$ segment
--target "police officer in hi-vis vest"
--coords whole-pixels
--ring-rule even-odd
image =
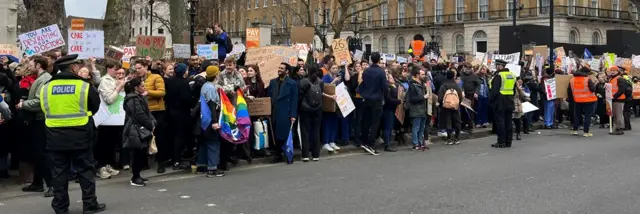
[[[497,59],[499,60],[495,60],[496,70],[495,75],[492,80],[490,86],[489,101],[490,105],[494,112],[494,124],[498,136],[497,143],[492,144],[491,147],[500,148],[510,148],[513,140],[513,127],[512,123],[513,113],[515,109],[514,98],[516,87],[516,76],[505,67],[507,63],[506,61]]]
[[[92,114],[98,111],[100,103],[99,95],[95,87],[78,76],[77,73],[83,65],[82,60],[77,59],[78,55],[73,54],[61,58],[54,63],[61,72],[57,74],[47,83],[43,86],[40,92],[40,104],[45,116],[46,134],[47,144],[45,148],[49,156],[54,192],[52,207],[57,214],[69,213],[68,178],[70,174],[70,163],[76,169],[82,190],[83,208],[85,214],[100,212],[106,210],[106,205],[98,203],[95,191],[95,182],[94,177],[95,173],[94,160],[91,144],[96,134]]]

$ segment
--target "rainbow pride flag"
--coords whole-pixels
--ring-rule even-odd
[[[234,106],[227,96],[223,89],[219,88],[218,92],[220,96],[221,108],[219,120],[221,136],[226,140],[234,144],[240,144],[248,142],[251,123],[246,102],[244,98],[241,90],[237,90],[236,95],[236,106]]]

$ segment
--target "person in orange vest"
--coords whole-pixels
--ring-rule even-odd
[[[630,82],[624,79],[621,74],[617,66],[613,66],[609,68],[608,73],[610,77],[610,84],[612,85],[612,89],[613,99],[611,108],[613,117],[614,126],[615,130],[609,134],[614,135],[623,135],[625,126],[624,110],[624,106],[626,101],[631,99],[631,95],[632,87]]]
[[[427,53],[427,46],[424,40],[425,40],[423,36],[419,34],[418,34],[414,36],[414,40],[410,43],[408,51],[409,55],[413,58],[414,61],[417,61],[424,62],[424,57]]]
[[[640,117],[640,78],[636,77],[634,77],[632,78],[633,84],[633,90],[632,94],[633,104],[633,112],[635,116],[636,117]]]
[[[590,71],[588,68],[584,67],[573,73],[568,90],[568,100],[574,102],[573,128],[572,135],[578,135],[578,128],[583,114],[584,118],[583,124],[584,128],[584,137],[593,137],[592,133],[589,132],[589,128],[591,121],[592,114],[594,114],[598,98],[595,93],[596,91],[596,83],[591,80],[587,75]]]

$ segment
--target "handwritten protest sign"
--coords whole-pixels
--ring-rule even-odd
[[[274,46],[265,47],[253,48],[247,49],[246,60],[245,64],[257,64],[260,69],[260,73],[265,87],[268,86],[270,80],[276,78],[278,75],[278,68],[281,62],[289,63],[287,64],[291,65],[295,65],[297,62],[299,50],[290,47]]]
[[[123,54],[123,50],[120,49],[112,46],[107,46],[109,47],[105,47],[105,50],[104,55],[105,59],[108,59],[116,61],[120,61],[123,57],[124,53]]]
[[[197,47],[197,53],[198,55],[206,58],[207,59],[218,59],[218,45],[216,44],[198,44]]]
[[[153,59],[160,59],[164,57],[165,53],[165,46],[166,38],[161,36],[150,36],[138,35],[136,42],[136,56],[144,57],[149,56]]]
[[[349,92],[347,88],[343,82],[336,87],[336,102],[343,116],[344,117],[348,116],[356,108],[349,94]]]
[[[231,52],[231,53],[228,54],[228,56],[231,55],[239,56],[244,52],[246,51],[246,46],[243,44],[234,44],[234,46]]]
[[[18,57],[18,49],[15,45],[11,44],[0,44],[0,55],[10,55]]]
[[[124,62],[129,62],[131,57],[134,57],[136,54],[136,47],[134,46],[123,47],[124,53],[122,60]]]
[[[362,59],[364,52],[361,50],[356,49],[354,54],[353,56],[353,60],[362,60]]]
[[[398,56],[397,58],[397,62],[400,63],[404,63],[408,62],[408,59],[407,58]]]
[[[308,54],[310,50],[310,48],[308,44],[300,43],[295,43],[293,47],[299,51],[298,57],[302,59],[306,62]]]
[[[332,43],[332,47],[336,62],[340,64],[340,65],[351,64],[352,62],[351,56],[349,51],[348,46],[346,39],[340,38],[338,39],[334,39]]]
[[[107,104],[103,99],[101,95],[100,100],[101,100],[98,112],[93,116],[95,126],[120,126],[124,125],[125,119],[126,114],[123,108],[125,94],[124,92],[120,92],[112,104]]]
[[[262,98],[256,98],[252,100],[250,99],[246,99],[247,106],[248,110],[250,116],[267,116],[271,115],[271,98],[269,97],[266,97]]]
[[[87,59],[91,57],[100,58],[104,58],[104,31],[91,30],[89,31],[69,31],[68,34],[69,34],[68,41],[69,42],[68,49],[68,54],[78,54],[78,59]]]
[[[511,64],[518,65],[519,63],[520,57],[520,53],[514,53],[510,54],[493,54],[491,64],[491,70],[496,70],[495,65],[495,61],[499,59],[504,61],[508,63],[506,64]]]
[[[553,100],[557,98],[556,95],[556,83],[554,78],[552,78],[544,81],[545,88],[547,99],[548,100]]]
[[[632,58],[632,66],[636,68],[640,68],[640,55],[633,55]]]
[[[260,29],[258,28],[246,28],[246,47],[247,49],[258,48],[260,47]]]
[[[19,38],[25,53],[29,56],[31,56],[45,52],[65,45],[66,44],[56,23],[49,26],[25,33],[20,35]]]
[[[589,61],[589,64],[590,70],[596,71],[600,71],[600,63],[601,63],[600,59],[593,59]]]
[[[173,44],[173,57],[176,58],[181,58],[185,59],[190,57],[191,53],[189,44]]]

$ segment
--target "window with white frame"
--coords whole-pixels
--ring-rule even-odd
[[[397,40],[396,45],[397,43],[398,52],[396,53],[400,54],[404,54],[406,52],[405,49],[405,41],[403,37],[398,37]]]
[[[576,13],[576,0],[568,0],[567,5],[568,3],[568,14],[571,15],[575,15]]]
[[[238,31],[236,29],[235,20],[231,20],[231,28],[229,30],[230,32],[234,32]]]
[[[590,11],[590,15],[596,17],[599,15],[599,1],[597,0],[590,0],[590,2],[589,7],[591,8]]]
[[[613,17],[611,18],[619,18],[620,14],[620,0],[612,0],[612,5],[613,15],[612,13]]]
[[[596,33],[595,31],[592,35],[592,45],[599,45],[600,43],[600,33],[596,31]]]
[[[282,28],[287,28],[288,26],[287,18],[286,14],[282,14],[281,21]]]
[[[440,23],[443,21],[443,10],[444,0],[436,0],[435,3],[435,22]]]
[[[635,20],[639,20],[638,10],[636,6],[630,6],[630,10],[632,19]]]
[[[272,16],[272,21],[271,19],[272,23],[271,21],[272,28],[272,32],[276,32],[275,31],[277,27],[277,20],[275,16]]]
[[[381,48],[380,52],[383,53],[387,53],[388,51],[388,42],[386,37],[382,37],[380,40],[380,44]]]
[[[478,6],[479,14],[479,19],[488,19],[488,8],[489,10],[488,0],[479,0]]]
[[[366,25],[367,27],[371,27],[373,19],[373,9],[370,9],[366,11]],[[370,5],[367,5],[367,7],[370,7]]]
[[[255,8],[259,8],[259,0],[255,0]],[[265,1],[266,1],[267,0],[265,0]]]
[[[456,0],[456,20],[459,21],[463,21],[464,19],[465,7],[464,0]]]
[[[542,15],[549,15],[550,9],[550,0],[538,0],[540,5],[539,6],[539,14]]]
[[[388,15],[388,7],[387,3],[384,3],[380,5],[382,23],[383,26],[385,26],[387,25]]]
[[[457,34],[455,37],[455,44],[454,49],[456,53],[460,53],[464,52],[464,36],[461,34]]]
[[[569,36],[569,43],[574,44],[578,44],[579,42],[578,34],[577,31],[573,30],[571,30]]]
[[[416,11],[417,23],[415,24],[423,24],[424,22],[424,0],[416,0]]]
[[[267,7],[268,5],[268,0],[263,0],[263,7]]]
[[[277,4],[277,0],[273,0],[273,6],[276,6]]]
[[[254,22],[252,22],[257,24],[258,22],[258,18],[254,18]]]
[[[443,40],[442,36],[438,35],[436,37],[435,35],[434,41],[441,46],[442,46],[443,42]]]
[[[405,4],[404,0],[398,0],[398,12],[397,17],[398,21],[398,25],[404,25],[405,11]]]
[[[314,24],[317,25],[319,24],[319,18],[320,14],[318,13],[320,13],[318,9],[315,9],[314,12],[315,16],[314,17]]]
[[[251,8],[251,0],[247,0],[247,10],[250,10]]]
[[[233,1],[231,2],[232,6],[231,10],[232,12],[236,10],[235,9],[236,1]]]
[[[352,5],[351,8],[351,12],[349,13],[354,14],[351,17],[351,22],[355,22],[356,20],[356,16],[357,18],[358,14],[355,14],[355,13],[357,9],[356,5]]]
[[[506,17],[512,17],[513,13],[513,4],[514,0],[506,0]]]
[[[251,27],[251,23],[250,19],[246,19],[246,28],[247,28]]]

